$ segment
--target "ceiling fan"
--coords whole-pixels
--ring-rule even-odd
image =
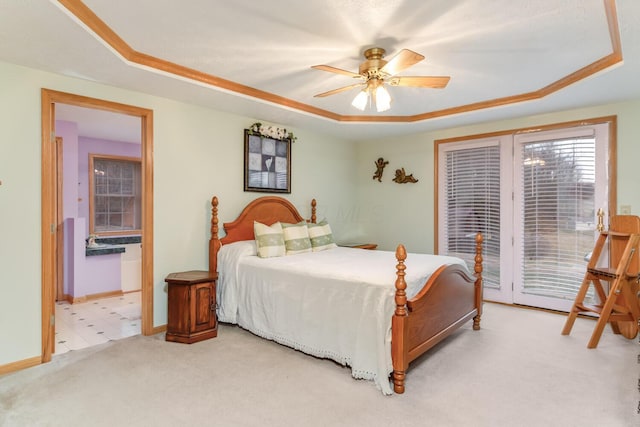
[[[316,65],[311,68],[344,75],[362,80],[358,83],[317,94],[314,97],[324,97],[332,95],[359,87],[363,88],[353,100],[352,105],[363,112],[369,102],[375,103],[378,113],[390,109],[391,98],[385,87],[385,83],[391,86],[403,86],[433,88],[445,88],[451,78],[447,76],[395,76],[400,72],[425,59],[423,55],[407,49],[403,49],[387,61],[383,59],[386,49],[376,47],[365,50],[364,55],[366,60],[359,65],[359,74],[327,65]]]

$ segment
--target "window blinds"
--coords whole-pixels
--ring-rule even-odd
[[[444,224],[444,236],[446,244],[446,254],[464,259],[473,272],[475,244],[475,234],[481,231],[484,235],[483,255],[484,259],[484,287],[499,288],[500,284],[500,153],[498,145],[485,146],[447,151],[445,157],[444,186],[445,195]]]
[[[522,287],[524,293],[570,299],[574,298],[584,275],[585,269],[584,257],[593,249],[594,240],[595,182],[595,137],[589,135],[581,137],[525,142],[518,145],[520,155],[520,215],[523,226],[521,248]]]

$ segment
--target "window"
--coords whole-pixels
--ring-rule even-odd
[[[90,233],[100,235],[141,233],[141,163],[139,158],[132,158],[94,154],[89,154]]]

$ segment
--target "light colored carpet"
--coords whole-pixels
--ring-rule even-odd
[[[0,426],[170,426],[193,425],[216,426],[639,426],[640,347],[637,339],[627,340],[606,329],[597,349],[588,351],[586,345],[595,322],[579,318],[570,336],[560,336],[565,316],[486,303],[481,331],[472,331],[469,324],[414,363],[408,372],[406,394],[383,396],[371,382],[353,380],[349,370],[330,361],[317,359],[257,337],[236,327],[221,324],[218,338],[190,345],[165,342],[163,334],[152,337],[137,336],[58,356],[50,363],[0,377]]]

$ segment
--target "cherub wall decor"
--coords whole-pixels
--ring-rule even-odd
[[[380,183],[382,178],[384,168],[389,162],[384,160],[381,156],[374,164],[376,165],[376,171],[373,176],[374,181],[376,178]]]
[[[414,183],[418,182],[418,179],[414,178],[412,174],[407,175],[403,167],[402,169],[397,169],[395,172],[395,177],[393,181],[400,184],[405,183]]]

